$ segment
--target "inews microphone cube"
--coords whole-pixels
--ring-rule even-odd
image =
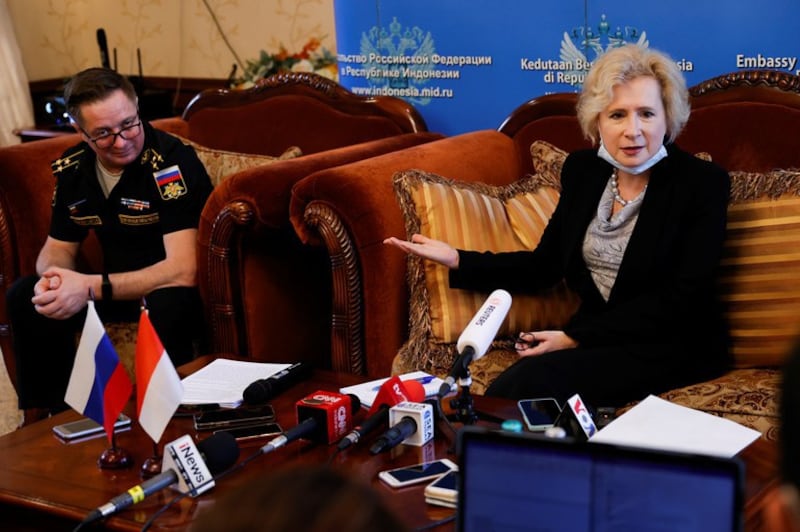
[[[359,410],[361,406],[359,398],[352,394],[344,394],[327,391],[318,391],[296,402],[296,409],[298,424],[310,418],[316,421],[314,429],[307,435],[307,439],[317,442],[323,442],[330,444],[337,442],[353,429],[353,414]]]

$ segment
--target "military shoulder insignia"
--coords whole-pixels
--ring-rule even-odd
[[[85,151],[81,149],[58,159],[57,159],[51,163],[51,169],[54,174],[58,174],[68,168],[78,165],[80,157]]]
[[[174,165],[157,172],[153,174],[155,180],[162,199],[167,200],[175,199],[187,193],[186,184],[178,166]]]

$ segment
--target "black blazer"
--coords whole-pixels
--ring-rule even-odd
[[[569,155],[564,164],[561,176],[562,192],[557,206],[535,250],[495,254],[461,251],[459,269],[450,271],[451,287],[487,291],[503,288],[513,293],[535,293],[564,280],[581,298],[580,308],[563,330],[583,347],[619,345],[690,349],[690,337],[700,335],[701,342],[691,344],[691,351],[711,349],[727,359],[727,330],[722,318],[716,294],[715,281],[725,235],[727,207],[731,180],[725,170],[670,145],[667,156],[654,166],[638,218],[622,260],[616,281],[606,302],[599,293],[583,260],[582,249],[585,232],[596,211],[600,198],[613,169],[611,165],[598,157],[595,150],[582,150]]]

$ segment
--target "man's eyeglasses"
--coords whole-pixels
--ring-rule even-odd
[[[99,148],[103,149],[108,148],[116,142],[116,137],[118,136],[125,140],[131,140],[137,137],[141,132],[141,120],[140,120],[132,124],[122,127],[117,133],[110,132],[104,133],[93,138],[81,127],[81,131]]]

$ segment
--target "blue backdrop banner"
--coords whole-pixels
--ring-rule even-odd
[[[667,53],[680,65],[690,86],[715,76],[740,70],[772,69],[799,74],[800,0],[728,0],[724,2],[673,0],[668,3],[648,3],[636,0],[334,0],[339,83],[360,95],[396,95],[416,105],[431,129],[449,135],[480,129],[496,129],[516,107],[539,95],[580,90],[583,77],[594,59],[608,48],[631,42],[649,46]]]

